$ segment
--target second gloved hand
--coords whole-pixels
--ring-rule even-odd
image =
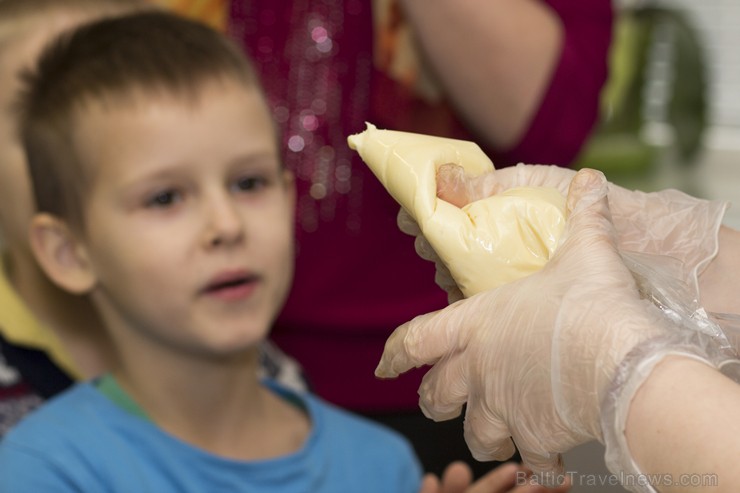
[[[662,354],[666,350],[703,356],[702,350],[691,345],[695,334],[678,332],[652,303],[640,298],[634,279],[620,258],[607,200],[607,184],[602,174],[586,169],[573,178],[568,199],[569,218],[561,245],[541,271],[493,290],[483,292],[431,314],[420,316],[397,329],[388,341],[376,374],[381,377],[393,377],[413,367],[433,363],[419,390],[421,406],[427,416],[439,421],[457,416],[466,403],[465,439],[477,460],[506,459],[514,452],[514,441],[527,465],[539,473],[558,471],[560,453],[588,440],[603,438],[600,407],[610,387],[620,365],[634,348],[650,347],[649,355]],[[620,395],[616,402],[628,406],[632,395]]]

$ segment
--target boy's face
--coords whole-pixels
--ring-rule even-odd
[[[263,338],[286,297],[292,279],[294,190],[292,176],[281,168],[273,125],[260,92],[232,82],[207,84],[199,93],[199,101],[190,103],[171,96],[136,97],[135,104],[93,105],[77,118],[76,141],[91,184],[83,204],[84,224],[78,239],[95,280],[91,292],[120,349],[134,340],[147,340],[163,347],[207,354],[223,354],[246,349]]]

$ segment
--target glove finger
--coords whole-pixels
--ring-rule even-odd
[[[561,454],[557,453],[549,453],[543,454],[520,446],[518,449],[524,465],[532,470],[533,474],[537,479],[537,483],[552,487],[559,486],[565,480],[564,467]]]
[[[420,236],[422,233],[417,222],[404,208],[400,208],[397,217],[397,225],[400,231],[408,235],[413,236]]]
[[[563,194],[567,193],[570,183],[577,172],[551,165],[526,165],[521,163],[514,167],[505,168],[474,177],[466,177],[462,167],[451,163],[440,166],[437,171],[437,196],[442,199],[454,205],[461,207],[474,201],[482,199],[512,188],[526,186],[539,186],[556,188]]]
[[[607,183],[602,173],[594,170],[582,169],[572,180],[566,203],[566,212],[568,219],[565,231],[561,240],[562,244],[555,252],[553,259],[563,256],[582,257],[584,253],[592,251],[596,246],[602,244],[597,249],[603,250],[603,243],[608,244],[614,255],[617,255],[616,244],[616,233],[611,218],[607,196]]]
[[[443,356],[426,374],[423,378],[419,390],[419,405],[426,417],[436,421],[442,421],[452,419],[460,415],[462,408],[468,397],[468,388],[465,361],[466,363],[466,353],[458,352]]]
[[[608,192],[608,185],[603,173],[590,169],[581,169],[574,177],[569,186],[566,204],[567,214],[571,216],[583,210],[591,208],[598,203],[602,203],[606,204],[605,198]]]
[[[448,304],[453,304],[463,299],[464,299],[464,295],[460,289],[458,288],[460,287],[455,286],[455,287],[449,290],[447,290],[448,298]]]
[[[464,168],[456,164],[448,163],[440,166],[437,170],[436,178],[437,190],[437,197],[451,204],[461,208],[471,202],[468,185],[467,186],[468,179],[465,175]]]
[[[446,265],[440,261],[435,262],[436,269],[435,274],[435,283],[448,294],[448,304],[452,304],[464,298],[463,294]]]
[[[456,282],[452,276],[449,270],[445,264],[438,260],[435,263],[436,272],[435,270],[435,283],[441,288],[449,294],[453,292],[460,292]]]
[[[508,426],[497,416],[490,411],[480,398],[475,398],[471,396],[468,401],[464,426],[464,437],[473,457],[479,461],[489,461],[494,460],[503,461],[513,456],[516,451]]]
[[[508,188],[500,183],[496,170],[477,176],[466,176],[464,170],[461,166],[450,163],[439,167],[437,171],[437,196],[453,205],[461,208],[470,203],[479,200],[484,199],[501,192]]]
[[[420,235],[415,238],[415,249],[420,258],[434,262],[436,267],[435,276],[435,283],[446,292],[448,293],[448,303],[451,304],[463,298],[464,297],[456,282],[453,278],[448,268],[441,260],[434,249],[424,236]]]
[[[474,314],[478,307],[474,304],[469,304],[467,300],[463,300],[444,309],[419,316],[397,328],[391,335],[387,341],[380,361],[375,371],[375,375],[380,378],[394,378],[400,374],[412,368],[427,364],[433,364],[444,355],[454,350],[460,350],[463,343],[467,338],[469,330],[466,321],[477,317],[468,316],[469,312]]]
[[[551,165],[536,165],[519,163],[516,166],[504,168],[491,173],[496,176],[500,188],[504,190],[517,187],[528,186],[534,187],[538,186],[555,188],[559,190],[563,195],[567,194],[570,183],[576,173],[572,170]]]
[[[414,245],[417,255],[423,259],[434,262],[438,262],[441,260],[434,249],[428,241],[423,235],[418,235],[415,239]]]
[[[609,279],[616,283],[625,282],[634,286],[634,279],[625,266],[617,249],[616,231],[612,222],[607,194],[608,185],[602,173],[594,170],[584,169],[579,171],[572,181],[566,205],[568,217],[566,228],[560,244],[551,261],[545,268],[556,268],[557,264],[572,263],[574,269],[581,271],[581,278],[598,280],[597,284],[602,285]],[[590,282],[583,281],[570,293],[573,297],[586,286],[592,286]]]

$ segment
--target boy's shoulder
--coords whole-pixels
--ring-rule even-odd
[[[0,440],[11,429],[26,416],[39,407],[43,402],[43,398],[31,389],[27,382],[23,379],[18,370],[7,362],[3,357],[2,344],[0,340]]]
[[[40,407],[26,416],[0,440],[0,493],[20,491],[101,491],[105,484],[100,478],[107,480],[120,479],[114,474],[109,474],[112,462],[108,456],[115,455],[114,450],[118,444],[110,440],[109,424],[122,422],[116,415],[115,406],[96,390],[92,382],[77,384],[47,401]],[[112,415],[113,419],[109,422],[106,415]],[[106,471],[99,470],[98,465],[102,465]],[[98,464],[98,458],[104,458]]]
[[[104,403],[90,383],[81,383],[74,386],[49,400],[26,416],[5,436],[2,444],[9,443],[22,443],[30,447],[41,447],[45,449],[67,439],[77,441],[85,434],[85,430],[90,430],[95,426],[90,421],[94,410]]]

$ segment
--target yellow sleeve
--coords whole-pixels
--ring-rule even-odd
[[[229,0],[150,0],[155,4],[172,10],[185,16],[199,20],[223,32],[226,29],[229,4]]]

